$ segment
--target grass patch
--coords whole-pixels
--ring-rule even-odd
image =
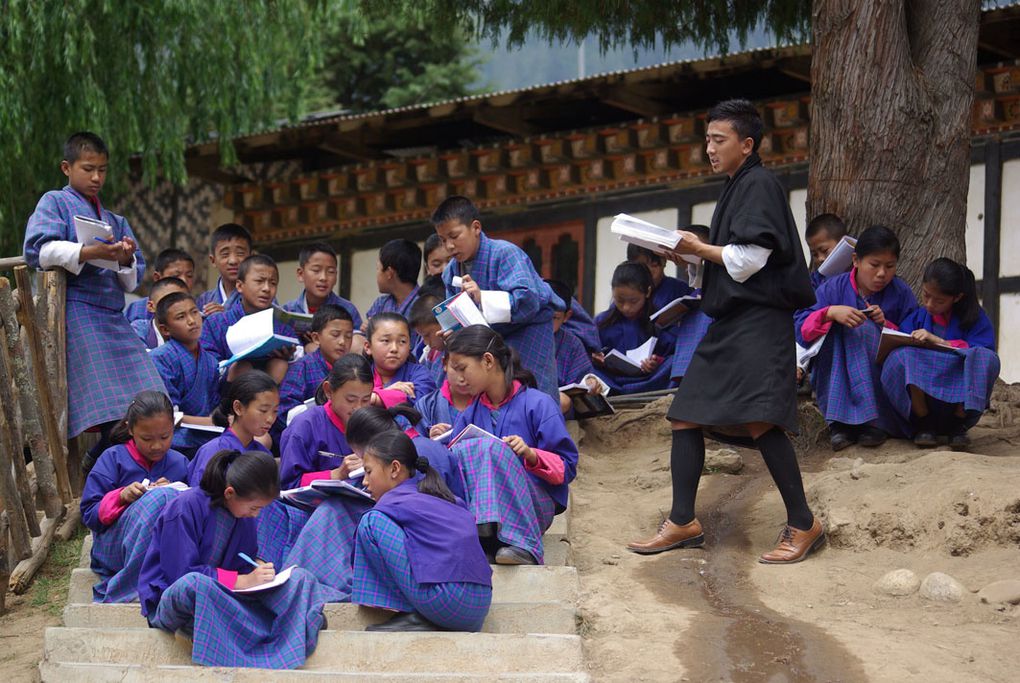
[[[46,561],[33,582],[31,605],[35,607],[44,607],[49,614],[59,617],[66,602],[71,570],[78,565],[83,541],[87,530],[80,525],[75,533],[68,541],[57,541],[51,549]]]

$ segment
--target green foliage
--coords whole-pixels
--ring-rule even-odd
[[[358,12],[351,12],[340,17],[329,29],[324,69],[314,91],[321,107],[339,107],[359,112],[398,107],[465,96],[474,92],[471,86],[478,78],[477,68],[480,62],[462,30],[451,30],[444,24],[427,17],[400,16],[393,14],[373,14],[370,20]],[[362,40],[351,40],[361,32]]]
[[[294,118],[303,109],[304,84],[319,71],[322,53],[321,26],[339,11],[349,11],[354,0],[203,0],[151,0],[143,2],[115,2],[111,0],[4,0],[0,5],[0,135],[5,153],[0,169],[0,256],[20,254],[24,224],[40,193],[64,184],[59,169],[62,144],[69,133],[88,128],[104,137],[111,149],[111,184],[124,179],[131,154],[139,153],[145,178],[154,183],[159,174],[178,183],[185,179],[184,151],[187,143],[218,139],[225,163],[235,159],[230,139],[272,123],[279,116]]]

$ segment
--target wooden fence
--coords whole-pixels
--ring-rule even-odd
[[[47,556],[54,539],[70,537],[80,520],[78,501],[82,485],[79,444],[67,441],[66,335],[65,316],[65,275],[63,270],[33,273],[20,258],[0,259],[0,270],[13,269],[15,290],[8,278],[0,277],[0,614],[4,609],[7,589],[17,594],[24,593]],[[26,452],[31,454],[31,463],[27,462]],[[33,275],[37,291],[33,295]]]

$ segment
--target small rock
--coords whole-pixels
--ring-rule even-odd
[[[941,602],[958,602],[962,600],[966,590],[962,584],[954,578],[941,572],[934,572],[925,577],[920,586],[920,595],[929,600]]]
[[[851,466],[850,477],[855,480],[859,480],[863,476],[861,470],[862,465],[863,467],[864,462],[863,458],[858,458],[853,461]]]
[[[1008,580],[996,581],[984,587],[978,592],[978,596],[982,603],[995,604],[1006,603],[1014,605],[1020,604],[1020,580]]]
[[[879,593],[892,596],[903,596],[910,595],[917,591],[920,586],[920,581],[915,573],[908,569],[901,568],[888,572],[874,583],[874,590]]]
[[[743,461],[740,455],[734,449],[726,448],[715,450],[706,450],[704,469],[708,470],[733,474],[739,473],[743,467]]]

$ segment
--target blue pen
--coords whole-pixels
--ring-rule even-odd
[[[245,553],[243,552],[239,552],[238,555],[241,559],[250,564],[255,568],[259,568],[260,566],[259,564]]]
[[[99,237],[94,237],[94,240],[108,245],[112,245],[116,243],[115,242],[111,240],[107,240]]]

